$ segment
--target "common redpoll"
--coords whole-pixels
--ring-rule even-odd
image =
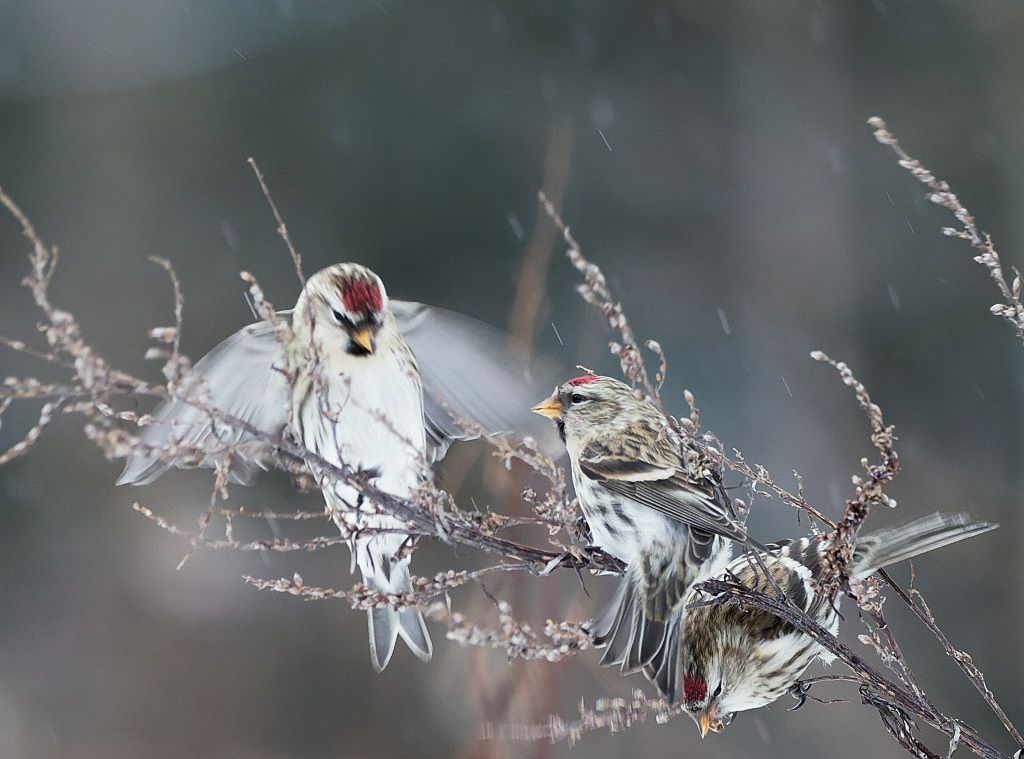
[[[596,546],[626,564],[626,573],[611,604],[594,625],[596,645],[607,647],[601,664],[618,665],[627,673],[643,669],[669,699],[675,696],[671,665],[676,657],[664,655],[667,641],[676,640],[681,601],[690,585],[721,573],[731,555],[731,541],[746,541],[745,529],[720,481],[712,477],[691,475],[684,460],[679,441],[658,409],[617,379],[590,374],[567,381],[532,410],[554,420],[570,456],[573,484]]]
[[[697,724],[702,736],[725,729],[736,712],[763,707],[791,690],[809,664],[817,658],[828,664],[835,658],[810,637],[765,611],[742,609],[731,603],[686,609],[679,658],[684,707]],[[932,514],[899,527],[884,529],[857,538],[850,574],[852,581],[861,580],[888,566],[997,528],[995,524],[972,521],[968,514]],[[834,635],[839,627],[838,598],[816,594],[816,584],[822,570],[821,559],[830,542],[827,535],[816,535],[768,545],[760,556],[777,584],[793,602]],[[739,556],[727,567],[743,584],[770,595],[777,592],[753,557]],[[696,587],[686,597],[687,606],[700,598]]]
[[[349,263],[330,266],[309,278],[291,314],[291,334],[287,345],[269,321],[249,325],[222,342],[194,366],[194,376],[201,378],[206,405],[273,436],[287,433],[325,462],[371,475],[374,486],[391,495],[408,499],[429,476],[429,464],[443,455],[452,440],[470,438],[459,423],[467,419],[489,434],[524,428],[526,403],[533,386],[524,378],[524,366],[506,352],[507,337],[471,319],[420,304],[389,300],[380,278],[364,266]],[[246,483],[256,467],[265,468],[274,452],[266,442],[236,426],[215,422],[201,406],[173,399],[160,405],[153,414],[155,423],[144,428],[142,443],[165,454],[131,456],[117,484],[148,484],[172,466],[213,465],[231,451],[233,480]],[[361,493],[344,481],[325,481],[323,470],[310,460],[309,466],[324,490],[327,509],[344,534],[350,536],[353,558],[370,590],[388,593],[411,592],[407,535],[402,532],[403,522],[365,502]],[[371,660],[377,671],[386,667],[399,635],[420,659],[429,660],[433,647],[418,609],[383,607],[368,613]],[[165,451],[192,450],[175,459]]]

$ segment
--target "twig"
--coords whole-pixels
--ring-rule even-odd
[[[611,352],[618,356],[623,373],[634,386],[638,386],[649,399],[661,408],[661,403],[657,388],[650,380],[643,359],[640,344],[627,320],[622,307],[613,297],[606,280],[600,269],[585,258],[579,244],[549,198],[541,191],[538,198],[544,211],[560,231],[568,248],[566,254],[572,264],[584,278],[584,282],[577,286],[577,290],[586,302],[598,309],[606,319],[612,330],[619,334],[622,343],[610,343]]]
[[[844,383],[853,389],[858,401],[868,418],[871,429],[871,441],[881,455],[881,463],[871,465],[866,458],[861,460],[868,476],[866,480],[854,475],[855,497],[846,502],[843,518],[835,527],[830,546],[821,559],[825,568],[823,574],[824,582],[819,585],[819,591],[829,598],[848,586],[848,570],[858,532],[866,519],[872,505],[882,503],[892,508],[896,507],[896,501],[883,492],[883,487],[898,474],[900,467],[899,457],[894,447],[894,428],[885,424],[881,409],[872,401],[865,387],[844,362],[835,361],[819,350],[810,354],[814,360],[830,364],[839,372]]]
[[[302,268],[302,261],[301,256],[292,242],[286,226],[273,198],[263,175],[254,158],[250,157],[246,160],[252,168],[258,181],[263,194],[267,201],[277,224],[277,231],[284,241],[292,258],[298,279],[303,287],[306,281]]]
[[[1005,713],[986,684],[984,675],[974,663],[972,657],[967,653],[955,647],[940,628],[930,608],[918,590],[912,589],[908,595],[883,569],[879,574],[938,640],[947,654],[973,685],[999,719],[1018,746],[1024,748],[1024,738]]]
[[[995,248],[990,235],[979,230],[975,218],[962,203],[946,181],[939,179],[919,161],[905,152],[882,118],[872,117],[867,121],[879,143],[890,147],[897,157],[899,165],[910,173],[931,191],[925,195],[928,200],[950,211],[961,227],[946,227],[942,229],[943,234],[968,241],[977,253],[973,260],[985,267],[1004,300],[990,307],[991,313],[1004,318],[1015,327],[1018,337],[1024,342],[1024,307],[1021,300],[1022,281],[1020,272],[1013,266],[1013,283],[1008,283],[999,255]]]

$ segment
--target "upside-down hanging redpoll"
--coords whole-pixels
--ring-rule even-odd
[[[458,424],[465,419],[489,433],[524,429],[526,400],[534,387],[525,380],[525,367],[506,352],[507,337],[467,317],[414,303],[390,300],[379,277],[364,266],[349,263],[330,266],[309,278],[291,314],[290,342],[283,344],[277,329],[267,321],[249,325],[225,340],[195,365],[208,406],[273,436],[288,433],[322,461],[369,474],[373,485],[383,492],[407,500],[430,475],[429,464],[442,456],[451,440],[471,438]],[[237,426],[214,422],[204,409],[176,398],[164,403],[153,413],[155,423],[145,428],[142,441],[157,452],[131,456],[117,484],[149,484],[172,466],[214,465],[231,451],[232,479],[246,483],[255,467],[265,468],[274,452],[268,444]],[[370,590],[388,593],[411,592],[408,547],[403,521],[381,510],[340,477],[325,481],[323,467],[307,461],[324,492],[328,510],[343,533],[350,536],[353,558]],[[372,664],[379,671],[387,665],[399,635],[420,659],[429,660],[433,649],[421,613],[415,608],[380,607],[367,613]],[[176,458],[174,449],[194,451]]]
[[[725,729],[736,712],[763,707],[791,690],[809,664],[817,658],[829,664],[834,657],[809,636],[769,613],[754,609],[743,609],[732,603],[694,607],[686,611],[678,663],[685,710],[695,719],[702,736]],[[852,581],[861,580],[888,566],[997,528],[995,524],[972,521],[968,514],[934,514],[897,527],[866,534],[856,540],[850,575]],[[768,545],[760,556],[774,579],[789,599],[834,635],[839,627],[838,598],[815,593],[822,568],[821,558],[829,545],[829,535],[817,535]],[[738,556],[728,568],[743,584],[770,595],[777,592],[757,562],[749,556]],[[701,599],[698,589],[692,589],[686,600],[687,605]]]
[[[731,541],[746,541],[745,529],[720,481],[710,476],[695,477],[688,471],[679,441],[658,409],[622,382],[605,376],[585,375],[565,382],[532,410],[554,420],[569,453],[574,486],[595,545],[625,563],[628,568],[612,603],[594,625],[596,645],[607,647],[601,663],[620,666],[625,673],[643,670],[667,698],[675,699],[674,664],[682,599],[691,584],[719,574],[731,557]]]

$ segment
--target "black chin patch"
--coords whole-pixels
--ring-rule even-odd
[[[556,421],[556,425],[558,433],[563,443],[566,443],[566,434],[564,418],[560,417]]]
[[[371,352],[351,339],[345,351],[350,355],[357,356],[365,356],[370,355]]]

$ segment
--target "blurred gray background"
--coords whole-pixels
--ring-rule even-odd
[[[154,254],[174,261],[186,292],[185,350],[196,357],[250,319],[238,271],[251,270],[282,307],[298,293],[292,266],[245,158],[258,158],[309,270],[346,259],[368,263],[396,296],[435,303],[507,328],[524,257],[549,270],[533,342],[568,371],[577,363],[609,370],[603,325],[573,293],[574,275],[536,211],[535,192],[548,185],[590,257],[605,269],[640,334],[660,340],[670,359],[667,396],[680,412],[684,387],[695,392],[706,425],[789,485],[797,467],[813,502],[836,515],[869,446],[865,422],[847,387],[807,354],[817,348],[850,362],[897,427],[905,471],[891,488],[900,510],[872,515],[876,526],[937,510],[967,508],[1004,529],[916,562],[917,580],[950,638],[972,652],[1011,717],[1024,718],[1021,471],[1022,347],[1008,326],[987,313],[995,291],[964,244],[938,234],[948,220],[872,138],[863,121],[882,114],[912,153],[953,184],[1011,262],[1022,263],[1024,158],[1024,9],[1017,3],[892,2],[698,3],[495,2],[110,0],[73,4],[50,0],[5,0],[0,5],[0,181],[63,254],[52,297],[79,316],[87,337],[116,364],[155,378],[159,369],[143,360],[149,327],[169,323],[171,302],[165,275],[145,259]],[[0,471],[0,757],[420,757],[591,756],[901,756],[852,689],[822,690],[855,703],[747,713],[703,744],[689,720],[589,735],[576,747],[477,741],[482,721],[535,722],[643,684],[597,668],[593,651],[560,665],[526,664],[455,648],[435,625],[436,660],[425,667],[401,649],[382,676],[369,668],[364,616],[339,603],[309,603],[243,586],[240,575],[289,576],[298,569],[309,583],[349,586],[347,551],[272,557],[201,552],[175,573],[186,546],[131,511],[134,498],[190,527],[206,505],[209,477],[182,472],[145,491],[113,488],[120,465],[103,460],[71,419],[61,418],[31,453]],[[1012,751],[992,716],[935,643],[893,603],[890,614],[913,664],[938,704]],[[585,619],[608,594],[610,578],[551,581],[497,579],[487,585],[540,627],[546,616]],[[22,287],[28,248],[12,219],[0,220],[0,335],[33,338],[36,317]],[[444,468],[466,497],[505,510],[511,500],[474,446],[462,446]],[[282,478],[264,476],[255,488],[233,490],[235,507],[317,508],[317,497],[296,495]],[[751,521],[764,541],[803,530],[786,507],[760,500]],[[475,566],[487,558],[427,545],[418,567]],[[0,443],[10,445],[31,425],[36,409],[25,404],[5,414]],[[494,622],[478,589],[455,593],[456,606]],[[4,350],[0,374],[50,373]],[[256,521],[247,534],[267,536],[271,526]],[[850,639],[860,624],[847,605]]]

